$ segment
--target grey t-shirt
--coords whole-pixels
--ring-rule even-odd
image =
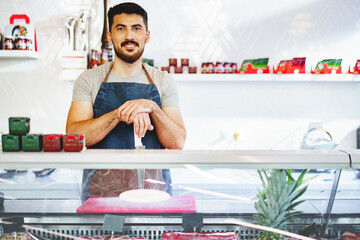
[[[96,96],[105,77],[110,67],[110,62],[100,66],[93,69],[87,70],[80,74],[76,81],[74,85],[72,101],[88,101],[94,104]],[[170,74],[145,64],[145,67],[157,88],[161,99],[162,107],[179,107],[179,100],[178,91],[174,81]],[[150,84],[148,80],[144,71],[142,71],[138,74],[130,77],[122,77],[111,71],[108,78],[108,82],[130,82]]]

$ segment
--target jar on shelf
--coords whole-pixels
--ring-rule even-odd
[[[182,58],[181,61],[181,66],[184,67],[189,67],[189,59],[187,58]]]
[[[14,48],[14,38],[11,36],[6,36],[4,40],[4,49],[7,50],[13,50]]]
[[[26,50],[26,40],[25,36],[18,36],[20,37],[16,38],[15,43],[15,49],[18,50]]]
[[[176,74],[180,74],[183,73],[183,67],[182,66],[179,66],[175,67],[175,72]]]
[[[26,50],[33,50],[32,44],[32,40],[30,39],[26,39]]]
[[[224,63],[222,62],[216,62],[216,63],[215,67],[214,72],[219,74],[224,73]]]
[[[236,73],[237,71],[237,67],[238,69],[237,63],[233,62],[231,63],[232,73]]]
[[[214,64],[212,62],[208,62],[206,65],[206,72],[204,73],[210,74],[214,73]]]
[[[196,74],[197,72],[197,67],[195,66],[190,66],[189,68],[189,72],[188,70],[189,74]]]
[[[231,63],[229,62],[225,62],[224,65],[224,73],[232,73],[233,71],[232,70]]]
[[[177,59],[175,58],[169,58],[169,66],[171,66],[176,67],[177,65]]]
[[[169,67],[167,66],[163,66],[162,68],[161,66],[161,70],[169,73]]]

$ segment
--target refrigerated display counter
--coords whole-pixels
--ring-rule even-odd
[[[307,190],[301,197],[304,202],[296,207],[301,213],[298,221],[289,225],[288,230],[295,233],[316,238],[324,238],[339,239],[342,233],[348,231],[355,232],[360,230],[360,173],[356,164],[359,152],[342,150],[232,150],[228,151],[214,150],[85,150],[79,153],[59,152],[55,153],[37,152],[0,152],[0,190],[5,197],[3,207],[0,211],[0,216],[2,220],[0,236],[6,232],[12,231],[7,223],[12,221],[15,225],[46,239],[75,239],[81,236],[94,236],[111,234],[104,226],[106,216],[121,216],[124,220],[123,228],[120,232],[131,237],[144,237],[148,239],[160,239],[162,234],[169,231],[183,231],[187,220],[186,214],[200,214],[203,226],[198,231],[213,232],[235,231],[241,239],[250,239],[260,234],[260,230],[236,224],[237,221],[255,223],[253,215],[258,212],[254,206],[256,196],[262,185],[258,169],[291,169],[294,178],[299,177],[303,169],[309,169],[305,178],[309,180]],[[94,207],[95,211],[80,211],[85,203],[81,196],[84,189],[83,180],[83,169],[170,169],[172,181],[172,198],[180,201],[171,207],[167,206],[168,200],[145,204],[147,208],[135,204],[131,209],[131,203],[126,203],[113,196],[113,202],[118,208],[110,208],[108,199],[97,199],[96,203],[104,207]],[[190,207],[186,207],[183,199],[194,201]]]

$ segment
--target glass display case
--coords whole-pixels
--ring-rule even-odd
[[[115,216],[115,221],[125,222],[113,231],[134,237],[144,237],[148,239],[160,239],[163,232],[188,230],[189,225],[194,231],[211,232],[235,231],[241,240],[254,238],[260,234],[260,230],[241,223],[257,223],[253,216],[259,211],[255,208],[256,196],[264,188],[258,170],[263,169],[291,169],[292,177],[296,180],[301,176],[302,170],[309,169],[304,178],[308,187],[298,200],[305,200],[295,208],[300,214],[298,220],[289,224],[287,231],[294,233],[315,238],[340,239],[343,232],[356,232],[360,230],[360,170],[360,151],[320,150],[255,150],[221,151],[155,150],[85,150],[79,153],[60,152],[56,153],[36,152],[0,153],[0,191],[4,199],[3,206],[0,211],[1,224],[0,235],[16,231],[27,231],[41,239],[78,239],[83,236],[111,235],[106,218]],[[127,191],[96,195],[89,190],[85,180],[89,168],[100,176],[95,185],[101,182],[106,189],[120,178],[114,172],[123,170],[133,171],[134,183]],[[164,177],[164,169],[170,170],[172,192],[164,187],[170,180],[153,179],[148,173],[148,169],[159,170]],[[145,190],[131,195],[124,194],[137,189]],[[90,198],[84,198],[85,191],[90,191]],[[112,178],[102,177],[114,174]],[[152,189],[151,193],[145,191]]]

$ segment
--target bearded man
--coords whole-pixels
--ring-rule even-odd
[[[140,6],[134,3],[121,3],[109,9],[108,13],[109,29],[107,39],[112,44],[115,51],[115,57],[114,62],[105,64],[93,69],[84,71],[77,79],[74,85],[72,102],[69,110],[66,128],[66,132],[73,134],[85,134],[85,143],[88,148],[101,149],[135,149],[134,134],[141,140],[146,149],[182,149],[186,138],[186,132],[179,106],[178,92],[171,75],[166,72],[161,71],[142,62],[142,56],[146,44],[150,39],[150,32],[148,28],[148,20],[146,11]],[[137,188],[138,184],[135,169],[116,169],[112,170],[106,169],[84,169],[83,176],[83,184],[82,201],[86,200],[90,196],[117,196],[124,191]],[[145,171],[145,178],[157,180],[144,183],[145,188],[167,190],[171,195],[171,178],[169,169],[153,169]]]

